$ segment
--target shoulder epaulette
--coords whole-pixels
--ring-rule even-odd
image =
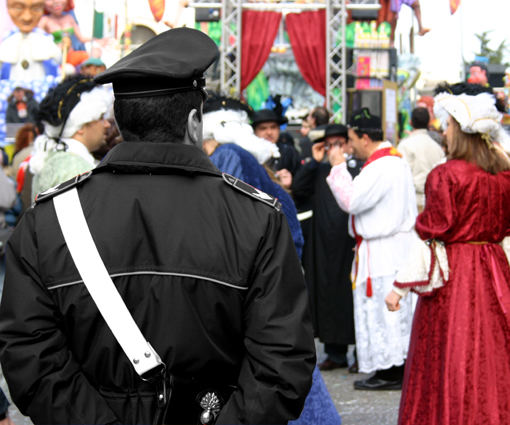
[[[38,204],[52,198],[57,195],[66,191],[80,184],[86,180],[89,179],[92,174],[92,170],[87,172],[79,175],[67,181],[38,194],[35,200],[35,203]]]
[[[280,211],[282,207],[278,199],[236,178],[226,173],[222,173],[223,179],[226,183],[238,190],[274,208],[278,211]]]

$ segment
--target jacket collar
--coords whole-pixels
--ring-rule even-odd
[[[196,172],[221,176],[221,174],[202,150],[194,146],[171,142],[165,143],[141,142],[122,142],[113,148],[105,157],[95,170],[97,172],[112,170],[129,173],[143,173],[166,174],[172,173],[172,170],[182,170],[190,172]]]

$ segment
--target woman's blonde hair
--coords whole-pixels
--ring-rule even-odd
[[[453,126],[452,137],[451,143],[448,149],[448,159],[461,159],[471,163],[477,164],[482,169],[492,174],[495,174],[501,171],[510,170],[510,161],[507,155],[499,148],[495,146],[492,142],[485,138],[479,133],[472,134],[463,132],[458,122],[452,116],[449,125]]]

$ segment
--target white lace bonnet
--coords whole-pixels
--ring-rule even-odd
[[[436,116],[441,122],[443,128],[446,128],[448,114],[452,116],[459,124],[463,132],[472,134],[479,133],[485,138],[490,138],[491,141],[497,140],[501,127],[500,123],[502,116],[496,109],[494,96],[488,93],[481,93],[473,96],[465,94],[455,95],[446,92],[435,95],[434,102],[434,112]]]

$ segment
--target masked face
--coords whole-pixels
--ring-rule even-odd
[[[24,33],[30,33],[37,25],[44,12],[44,0],[7,0],[7,4],[8,12],[14,24]]]
[[[485,85],[488,83],[486,71],[480,67],[478,66],[472,66],[469,71],[469,76],[468,81],[469,83]]]

